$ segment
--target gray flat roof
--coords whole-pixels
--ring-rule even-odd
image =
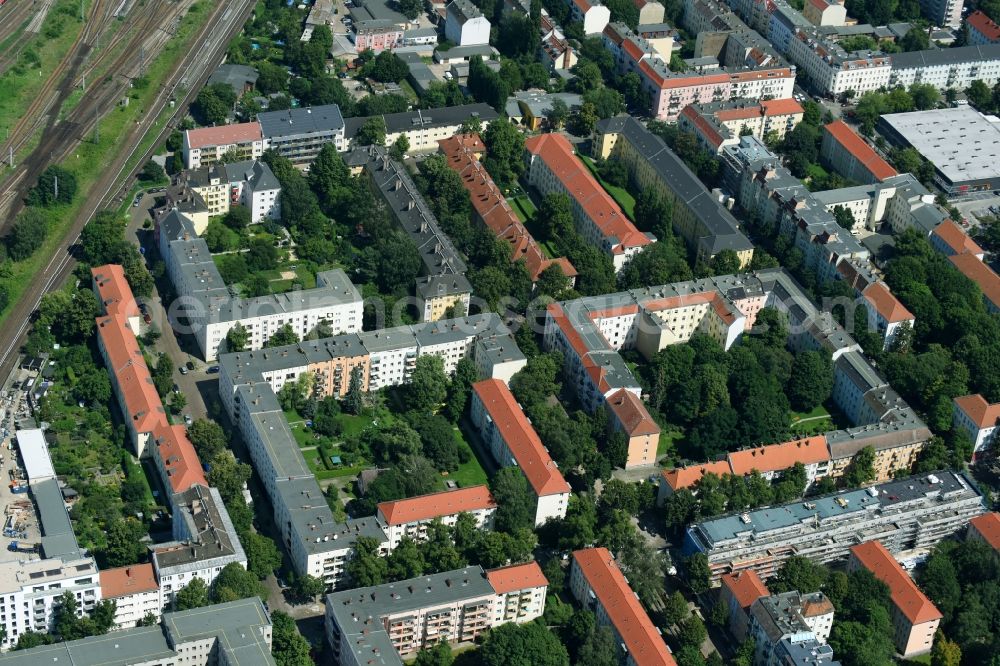
[[[158,571],[168,569],[173,573],[189,571],[204,567],[206,561],[217,560],[223,565],[232,562],[242,562],[246,560],[246,556],[218,490],[196,485],[186,491],[172,495],[171,503],[176,509],[173,519],[181,522],[188,537],[181,543],[162,544],[154,549],[153,556]]]
[[[709,547],[716,543],[733,539],[745,534],[760,534],[816,521],[820,523],[829,519],[839,519],[850,514],[862,512],[875,507],[890,507],[902,503],[963,492],[978,493],[961,474],[953,472],[941,472],[935,475],[913,476],[877,485],[865,490],[853,490],[739,514],[732,514],[700,523],[695,526],[706,539]],[[931,484],[929,480],[933,476],[939,482]]]
[[[892,54],[892,66],[894,70],[940,65],[947,65],[971,62],[985,62],[1000,59],[1000,44],[989,44],[940,49],[938,48]],[[887,27],[895,33],[894,27],[908,24],[892,24]]]
[[[271,624],[271,619],[261,600],[257,597],[250,598],[183,611],[167,612],[163,614],[163,626],[175,643],[191,641],[237,630],[267,626]]]
[[[883,115],[880,122],[889,127],[931,162],[940,174],[953,184],[1000,177],[1000,121],[990,120],[969,105],[952,108]],[[952,51],[961,49],[940,49],[940,51]]]
[[[169,661],[177,654],[172,650],[160,625],[130,629],[73,641],[0,654],[0,666],[37,666],[42,663],[56,666],[130,666],[137,663],[154,662],[158,660]]]
[[[258,121],[261,127],[262,135],[267,138],[276,138],[289,137],[307,134],[336,132],[344,129],[344,119],[337,104],[291,109],[277,111],[263,112],[258,114]]]
[[[42,537],[42,549],[45,557],[50,558],[74,559],[82,556],[58,483],[53,477],[30,485],[30,492],[37,506]]]

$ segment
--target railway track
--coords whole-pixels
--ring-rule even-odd
[[[140,16],[130,18],[132,25],[128,31],[119,30],[93,59],[84,63],[90,51],[87,43],[104,34],[115,19],[114,6],[121,6],[120,0],[107,0],[93,5],[93,18],[90,29],[81,34],[81,47],[75,52],[73,65],[60,71],[59,85],[45,98],[39,98],[30,113],[22,119],[11,138],[0,151],[17,150],[41,129],[41,142],[0,188],[0,211],[6,210],[6,220],[12,220],[21,208],[21,197],[48,165],[65,157],[94,127],[127,93],[132,81],[141,74],[146,61],[161,50],[171,35],[162,25],[173,26],[180,15],[191,4],[191,0],[170,3],[167,13],[156,3],[147,4]],[[60,120],[60,110],[65,102],[86,76],[105,71],[109,74],[91,83],[81,101]]]
[[[139,170],[174,126],[207,78],[224,56],[229,40],[238,32],[253,10],[254,0],[232,0],[217,5],[193,41],[189,51],[166,77],[156,98],[141,121],[120,140],[121,145],[133,145],[132,150],[120,153],[104,168],[102,176],[94,186],[72,227],[44,270],[36,277],[9,314],[5,324],[0,330],[0,374],[9,372],[17,360],[23,339],[29,329],[32,316],[44,294],[60,285],[71,273],[76,264],[71,249],[76,243],[83,228],[97,211],[120,200]],[[139,155],[139,145],[172,97],[183,79],[190,84],[182,99],[178,99],[174,114],[157,134],[150,147]],[[138,153],[139,158],[131,169],[125,170]]]
[[[24,47],[32,38],[36,36],[39,28],[54,0],[8,0],[4,7],[0,8],[0,44],[4,43],[26,24],[25,28],[17,38],[5,47],[0,55],[0,76],[16,63],[19,56]]]

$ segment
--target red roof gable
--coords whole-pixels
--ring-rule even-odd
[[[966,21],[969,27],[974,29],[990,41],[1000,41],[1000,26],[991,19],[983,11],[977,10],[969,15]]]
[[[821,435],[730,453],[728,457],[733,474],[742,475],[750,474],[754,470],[764,473],[789,469],[798,462],[807,465],[828,461],[830,456],[825,437]]]
[[[153,429],[152,445],[154,449],[153,455],[160,459],[166,474],[166,479],[173,493],[183,492],[195,485],[202,485],[208,487],[199,458],[192,444],[188,438],[185,425],[169,425],[164,422]]]
[[[928,599],[885,547],[876,539],[852,547],[851,552],[856,561],[889,587],[892,602],[913,626],[941,619],[942,615],[933,603]]]
[[[751,569],[734,574],[724,574],[721,578],[722,587],[728,590],[743,610],[749,608],[757,599],[770,595],[769,591],[755,571]]]
[[[841,119],[825,125],[824,129],[856,159],[868,169],[877,180],[881,181],[899,174],[882,158]]]
[[[109,314],[120,314],[126,317],[138,316],[139,310],[128,283],[122,265],[112,264],[91,268],[93,284],[104,313]]]
[[[500,594],[541,587],[548,587],[548,582],[536,561],[529,563],[509,566],[486,571],[486,577],[496,593]]]
[[[661,430],[644,405],[641,399],[633,393],[625,389],[620,389],[607,398],[607,404],[610,410],[628,437],[650,435],[658,435]]]
[[[981,394],[973,394],[954,398],[955,405],[979,428],[995,427],[1000,419],[1000,403],[989,404]]]
[[[153,592],[159,589],[152,563],[148,563],[101,570],[99,574],[102,599],[113,599],[144,592]]]
[[[260,125],[256,120],[251,122],[186,130],[189,146],[196,149],[262,141],[262,133]]]
[[[995,512],[991,512],[973,518],[970,522],[970,528],[974,529],[982,538],[986,542],[992,546],[995,550],[1000,550],[1000,514]]]
[[[434,519],[439,517],[480,510],[496,508],[496,503],[487,486],[479,485],[466,488],[461,488],[378,504],[378,510],[388,525],[398,525]]]
[[[915,320],[914,316],[891,292],[886,286],[880,283],[874,283],[865,288],[862,293],[866,300],[872,304],[881,317],[889,323],[895,323]]]
[[[953,221],[949,219],[946,219],[932,231],[932,235],[940,240],[956,254],[963,254],[984,255],[984,250]]]

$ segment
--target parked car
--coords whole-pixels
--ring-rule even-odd
[[[206,371],[209,374],[215,374],[219,372],[220,370],[220,366],[216,365],[214,365],[207,368]]]
[[[179,367],[179,371],[182,375],[186,375],[188,373],[188,369],[184,366],[183,365]]]

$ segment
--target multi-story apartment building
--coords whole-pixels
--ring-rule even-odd
[[[821,592],[804,595],[794,591],[781,594],[761,597],[751,605],[749,617],[748,636],[753,638],[755,647],[754,664],[761,666],[783,666],[787,664],[827,664],[831,666],[839,666],[839,662],[833,661],[833,653],[827,642],[833,625],[834,608],[829,599]],[[811,658],[801,660],[795,657],[803,652]]]
[[[893,56],[877,51],[866,51],[848,52],[820,31],[812,28],[795,30],[787,45],[787,56],[813,85],[825,95],[836,96],[851,90],[858,95],[889,86],[894,72]]]
[[[618,160],[626,166],[632,180],[639,190],[653,190],[673,205],[672,227],[683,238],[699,260],[707,262],[724,250],[731,250],[736,253],[742,266],[750,265],[754,246],[740,229],[739,222],[704,186],[697,177],[687,166],[663,141],[630,116],[620,116],[598,122],[592,142],[592,151],[596,158]]]
[[[749,133],[763,141],[767,135],[779,141],[802,120],[804,110],[794,98],[757,100],[735,99],[723,102],[690,105],[684,108],[678,121],[678,126],[682,129],[695,134],[701,144],[713,153],[719,153],[725,146],[738,144],[741,136]]]
[[[595,35],[601,33],[611,20],[611,10],[596,0],[566,0],[570,10],[571,20],[582,22],[585,35]]]
[[[935,250],[947,256],[963,254],[971,254],[982,261],[985,256],[985,250],[981,247],[970,237],[952,220],[948,219],[934,228],[927,239]]]
[[[447,526],[452,526],[457,522],[459,515],[466,513],[474,518],[477,529],[484,530],[492,529],[493,519],[497,506],[487,486],[480,485],[456,489],[378,504],[376,516],[388,538],[390,549],[395,549],[404,537],[420,541],[426,538],[428,524],[437,521]]]
[[[572,145],[561,134],[543,134],[528,138],[525,142],[525,153],[527,165],[525,180],[543,195],[554,193],[566,194],[569,198],[577,229],[586,240],[610,256],[616,272],[621,270],[629,260],[655,241],[655,236],[639,231],[574,153]]]
[[[470,0],[452,0],[446,5],[445,28],[445,37],[454,44],[459,46],[482,45],[489,43],[491,23]]]
[[[875,539],[852,547],[848,566],[849,570],[867,569],[890,589],[892,623],[896,653],[908,659],[931,651],[935,635],[943,615],[917,586],[910,576],[882,544]]]
[[[962,16],[965,0],[920,0],[921,13],[935,25],[952,28],[958,28],[962,22]]]
[[[182,493],[173,494],[170,504],[174,507],[172,525],[172,541],[159,544],[152,549],[152,562],[160,588],[161,606],[169,606],[178,592],[189,584],[195,578],[199,578],[210,587],[223,567],[235,563],[246,569],[247,558],[218,490],[201,485],[197,485]]]
[[[847,18],[847,11],[843,0],[809,0],[804,4],[803,13],[803,17],[815,26],[842,26],[846,24]]]
[[[317,273],[316,288],[249,298],[235,296],[231,288],[226,286],[204,240],[197,237],[192,221],[176,211],[172,211],[156,221],[160,254],[166,265],[167,273],[178,295],[177,325],[186,326],[197,342],[205,360],[214,360],[229,330],[240,323],[248,332],[247,348],[260,349],[279,328],[289,325],[297,336],[303,336],[324,322],[336,333],[356,332],[361,329],[363,305],[360,293],[340,269]]]
[[[989,512],[976,517],[970,520],[966,539],[979,540],[988,544],[995,550],[1000,551],[1000,514],[993,512]]]
[[[969,519],[985,512],[981,495],[960,472],[941,473],[903,478],[870,487],[744,513],[724,516],[693,525],[687,529],[684,546],[685,553],[703,552],[708,558],[714,583],[724,574],[752,569],[765,579],[775,574],[785,560],[794,554],[825,563],[844,559],[859,540],[880,539],[891,553],[914,548],[928,548],[962,529]]]
[[[14,646],[21,635],[27,632],[49,633],[52,628],[54,608],[58,606],[59,598],[67,592],[73,595],[80,610],[88,613],[101,598],[101,590],[97,566],[92,558],[85,558],[81,555],[63,558],[46,555],[46,559],[26,559],[22,561],[13,560],[0,564],[0,620],[6,630],[0,643],[5,649]]]
[[[622,433],[625,437],[627,449],[626,466],[630,468],[655,464],[661,429],[646,409],[640,397],[628,390],[622,388],[608,396],[605,401],[609,417],[609,431]]]
[[[891,87],[901,86],[907,87],[915,83],[930,84],[941,90],[952,89],[963,90],[976,80],[981,80],[991,87],[1000,81],[1000,43],[983,44],[945,49],[934,49],[895,54],[892,57],[892,74],[888,82]]]
[[[386,666],[402,666],[402,659],[440,641],[450,643],[471,642],[491,628],[511,622],[522,624],[542,616],[548,583],[537,564],[535,562],[487,571],[478,566],[454,570],[402,581],[330,594],[326,598],[325,632],[337,666],[362,666],[376,663]]]
[[[242,205],[250,212],[252,224],[259,223],[266,218],[275,220],[280,219],[280,184],[267,165],[258,160],[209,165],[189,172],[183,176],[186,185],[200,196],[205,203],[210,216],[226,214],[233,205]]]
[[[997,428],[1000,423],[1000,403],[989,404],[980,393],[953,398],[953,426],[958,432],[966,432],[974,446],[974,459],[980,454],[992,446],[995,440]]]
[[[138,627],[68,642],[52,644],[9,653],[0,657],[2,666],[35,666],[39,664],[71,664],[75,666],[101,666],[111,663],[121,666],[275,666],[271,653],[272,625],[267,609],[259,598],[253,597],[248,599],[164,614],[161,626]]]
[[[345,123],[338,105],[331,104],[322,106],[299,108],[258,113],[258,120],[266,149],[270,149],[287,158],[296,166],[307,167],[316,157],[324,145],[332,143],[339,152],[347,149],[345,138]]]
[[[163,605],[159,584],[152,563],[144,563],[99,571],[99,576],[102,599],[110,599],[116,602],[115,626],[120,629],[134,628],[150,614],[157,618],[161,617]]]
[[[573,552],[569,587],[574,596],[583,607],[594,612],[598,625],[611,628],[620,651],[621,663],[627,666],[675,666],[675,662],[659,631],[652,622],[608,550],[604,548],[590,548]]]
[[[218,162],[226,153],[233,153],[241,159],[255,160],[260,158],[266,148],[260,125],[256,120],[251,122],[185,130],[182,141],[182,157],[185,169],[195,169]]]
[[[497,463],[503,467],[515,465],[522,470],[537,499],[534,525],[541,525],[550,519],[565,517],[568,506],[570,487],[543,445],[535,430],[507,386],[499,380],[491,379],[474,383],[470,408],[470,420]]]
[[[837,120],[824,126],[821,150],[821,156],[833,169],[846,178],[861,183],[872,183],[884,181],[899,174],[884,159],[842,120]]]
[[[477,103],[451,107],[408,111],[380,116],[386,128],[386,136],[385,145],[391,146],[401,137],[406,137],[409,145],[408,154],[420,153],[437,150],[441,141],[461,132],[463,124],[473,119],[478,120],[484,130],[500,116],[489,104]],[[356,135],[369,119],[364,116],[346,119],[346,137],[349,147],[360,147],[355,140]],[[457,47],[447,53],[467,49],[476,49],[482,47]]]
[[[537,281],[542,272],[555,264],[573,284],[578,273],[566,257],[549,259],[513,210],[480,161],[480,157],[485,148],[477,135],[457,135],[440,142],[441,150],[445,156],[449,167],[461,176],[463,185],[469,193],[476,220],[488,228],[499,238],[511,245],[511,262],[522,261],[533,282]]]
[[[624,24],[614,22],[603,29],[602,39],[607,50],[611,52],[619,75],[633,72],[639,75],[643,89],[649,94],[651,102],[650,114],[660,120],[675,121],[686,106],[698,103],[715,103],[736,99],[783,99],[792,97],[796,71],[758,48],[759,40],[743,45],[733,40],[731,66],[675,73],[653,44],[635,34]]]
[[[728,625],[729,630],[741,643],[746,637],[750,610],[755,601],[763,597],[770,596],[770,592],[757,574],[751,569],[734,574],[725,574],[720,578],[721,586],[719,601],[728,611],[729,620]]]
[[[390,157],[383,146],[371,146],[365,150],[367,158],[364,169],[372,190],[418,250],[423,265],[422,276],[416,280],[415,289],[423,321],[436,321],[457,310],[461,313],[468,312],[472,288],[465,276],[466,266],[460,254],[447,236],[440,228],[436,217],[427,205],[404,166]]]
[[[969,15],[966,20],[965,25],[968,35],[967,43],[970,45],[983,45],[1000,43],[1000,26],[980,10],[976,10]]]
[[[358,22],[353,28],[348,36],[355,46],[358,52],[370,50],[377,54],[385,50],[391,50],[402,44],[406,31],[396,22],[386,19],[372,19]]]
[[[956,269],[979,286],[987,311],[994,313],[1000,312],[1000,276],[983,260],[984,254],[981,248],[960,228],[953,224],[949,227],[941,226],[936,238],[931,239],[932,246],[947,257]]]

